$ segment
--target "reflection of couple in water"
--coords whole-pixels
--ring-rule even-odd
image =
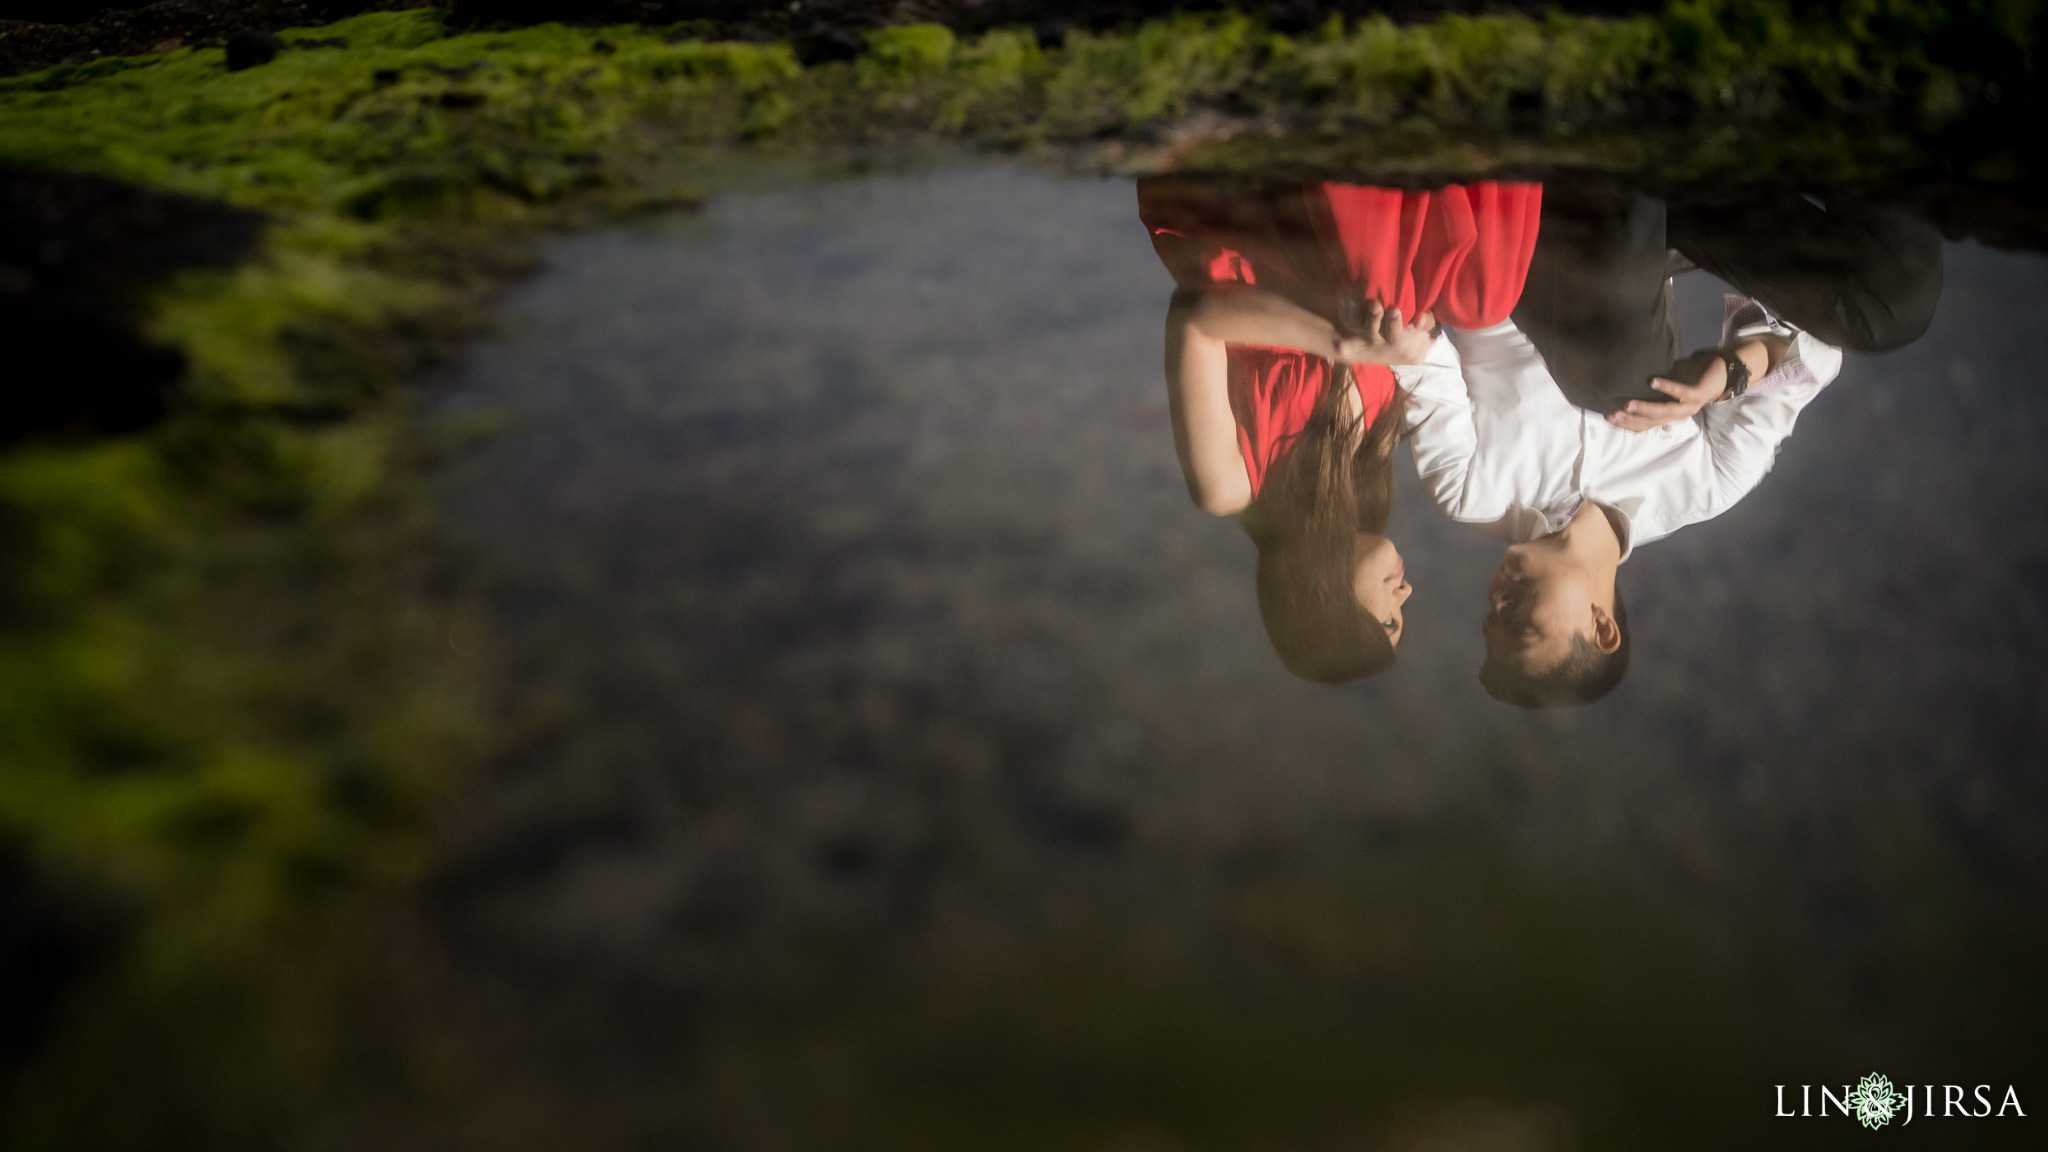
[[[1259,548],[1258,602],[1272,644],[1295,674],[1331,684],[1374,674],[1393,664],[1412,584],[1386,529],[1396,443],[1409,441],[1423,488],[1443,512],[1509,544],[1489,590],[1482,683],[1497,698],[1529,708],[1584,703],[1601,697],[1626,674],[1630,633],[1616,573],[1635,547],[1724,512],[1758,484],[1802,410],[1838,373],[1843,346],[1872,352],[1904,345],[1926,328],[1940,285],[1939,236],[1903,217],[1789,196],[1675,206],[1623,191],[1487,182],[1417,191],[1334,184],[1248,190],[1170,178],[1140,182],[1140,214],[1178,287],[1168,321],[1166,367],[1177,447],[1192,498],[1215,515],[1237,514]],[[1713,271],[1748,296],[1729,296],[1720,342],[1681,356],[1669,277],[1689,266]]]

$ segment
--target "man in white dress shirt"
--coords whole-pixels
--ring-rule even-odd
[[[1510,545],[1490,589],[1485,629],[1489,655],[1481,680],[1495,697],[1531,708],[1586,703],[1607,693],[1625,674],[1629,650],[1626,611],[1614,577],[1634,548],[1725,511],[1758,485],[1803,409],[1840,371],[1841,350],[1783,325],[1754,302],[1731,296],[1722,346],[1686,357],[1655,385],[1671,401],[1605,417],[1568,400],[1532,341],[1510,320],[1486,329],[1448,332],[1419,364],[1394,368],[1410,395],[1411,444],[1422,486],[1449,518],[1481,528]],[[1730,388],[1745,374],[1756,383]]]
[[[1843,346],[1866,352],[1888,351],[1916,340],[1931,320],[1941,291],[1942,237],[1925,222],[1883,205],[1769,189],[1664,201],[1624,186],[1585,180],[1545,185],[1540,232],[1521,299],[1508,322],[1436,341],[1424,363],[1395,369],[1411,394],[1411,443],[1423,484],[1446,515],[1494,533],[1510,545],[1490,588],[1482,682],[1495,697],[1527,708],[1580,704],[1605,696],[1625,675],[1630,651],[1627,615],[1615,574],[1636,547],[1727,510],[1758,484],[1803,408],[1839,373]],[[1709,270],[1747,295],[1730,296],[1720,344],[1680,358],[1671,274],[1688,266]]]

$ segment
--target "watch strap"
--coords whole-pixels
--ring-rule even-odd
[[[1727,385],[1719,400],[1731,400],[1742,396],[1747,390],[1750,383],[1750,369],[1739,357],[1724,353],[1720,356],[1727,371]]]

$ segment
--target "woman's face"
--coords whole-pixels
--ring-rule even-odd
[[[1359,533],[1354,548],[1355,565],[1353,587],[1359,603],[1387,629],[1390,641],[1398,647],[1404,626],[1402,607],[1412,593],[1412,587],[1407,581],[1403,562],[1393,542],[1383,534]]]

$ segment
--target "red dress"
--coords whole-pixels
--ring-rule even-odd
[[[1238,281],[1274,291],[1334,321],[1342,296],[1375,300],[1411,318],[1427,309],[1451,328],[1485,328],[1506,319],[1519,298],[1536,238],[1540,214],[1541,184],[1485,182],[1419,192],[1333,183],[1241,193],[1189,181],[1157,179],[1139,181],[1139,211],[1162,261],[1184,289]],[[1331,363],[1299,350],[1234,343],[1228,347],[1229,396],[1253,493],[1302,429],[1330,379]],[[1393,401],[1394,373],[1382,365],[1353,366],[1367,426]]]

